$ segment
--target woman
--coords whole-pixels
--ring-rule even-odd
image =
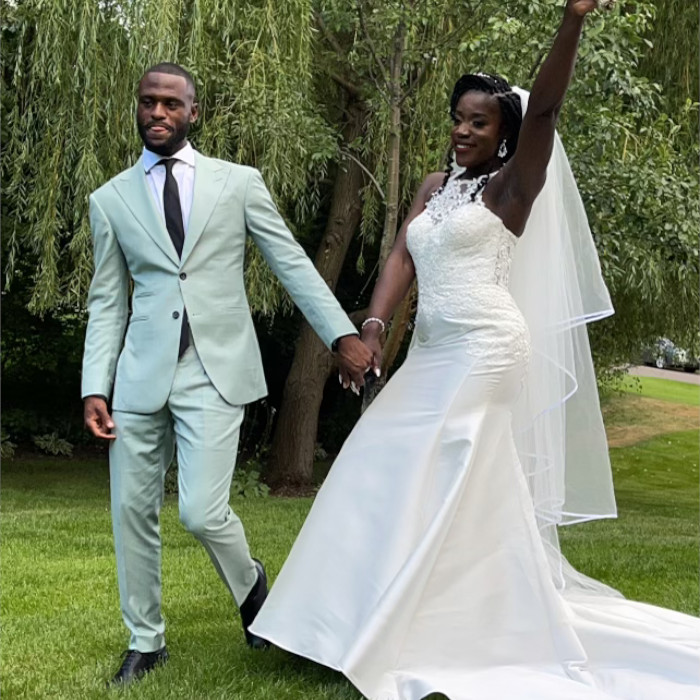
[[[514,92],[502,79],[481,74],[460,78],[452,98],[454,164],[444,173],[431,174],[421,186],[373,294],[362,337],[374,354],[374,368],[380,367],[383,327],[417,275],[419,300],[414,341],[406,361],[368,409],[345,444],[252,631],[286,649],[341,671],[371,700],[417,700],[438,691],[455,700],[562,700],[618,698],[641,700],[698,697],[700,626],[695,618],[624,600],[611,590],[574,572],[559,554],[555,524],[615,515],[610,473],[584,323],[612,312],[583,211],[555,133],[555,124],[572,72],[584,17],[596,7],[594,0],[568,0],[561,28],[535,82],[526,114],[519,124],[526,95]]]

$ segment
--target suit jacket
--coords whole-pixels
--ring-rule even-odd
[[[193,204],[181,259],[176,252],[147,185],[141,160],[90,195],[90,217],[94,248],[94,274],[88,297],[88,321],[82,370],[82,396],[113,394],[112,405],[117,410],[151,414],[166,404],[178,360],[178,342],[183,312],[186,308],[192,335],[203,365],[212,383],[229,404],[246,404],[267,394],[259,348],[243,283],[246,236],[251,235],[266,260],[327,347],[340,336],[357,331],[279,215],[259,172],[253,168],[205,157],[196,152]],[[132,314],[128,312],[129,282],[133,279]]]

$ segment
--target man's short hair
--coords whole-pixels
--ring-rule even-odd
[[[191,89],[195,97],[196,95],[196,89],[193,77],[188,71],[181,66],[177,64],[169,62],[162,62],[148,68],[144,73],[141,79],[142,79],[147,75],[153,73],[159,73],[179,76],[184,78]]]

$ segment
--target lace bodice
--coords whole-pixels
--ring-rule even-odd
[[[425,211],[410,223],[407,234],[407,245],[414,262],[418,282],[419,296],[416,329],[417,343],[425,344],[448,342],[460,338],[468,340],[474,351],[500,355],[505,359],[519,360],[529,352],[529,334],[524,320],[508,289],[510,265],[517,237],[506,228],[500,218],[482,204],[481,191],[473,181],[451,179],[445,188],[429,201]]]

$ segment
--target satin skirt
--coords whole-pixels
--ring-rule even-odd
[[[700,619],[620,598],[580,593],[569,595],[555,588],[512,437],[510,409],[519,394],[526,368],[524,360],[471,354],[469,341],[414,346],[407,359],[360,420],[343,447],[266,602],[251,630],[282,648],[344,673],[364,696],[373,700],[418,700],[435,691],[455,700],[579,700],[621,698],[628,700],[698,700],[700,696]]]

